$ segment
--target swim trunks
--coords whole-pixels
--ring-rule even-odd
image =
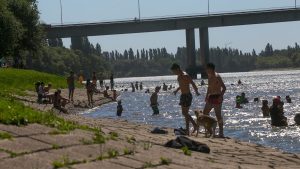
[[[217,105],[221,104],[221,102],[219,98],[220,98],[220,95],[210,95],[208,99],[208,103],[212,105]]]
[[[180,101],[179,105],[183,106],[184,107],[190,107],[192,103],[192,100],[193,98],[191,93],[187,93],[189,94],[182,94],[180,97]]]

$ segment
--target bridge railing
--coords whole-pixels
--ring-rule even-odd
[[[153,16],[149,17],[141,17],[140,19],[136,17],[132,18],[128,18],[109,20],[103,20],[92,22],[83,22],[85,21],[79,22],[64,22],[63,24],[59,23],[51,23],[51,26],[55,27],[58,26],[70,25],[93,24],[106,23],[129,22],[133,22],[147,20],[157,20],[161,19],[161,20],[165,19],[178,18],[185,18],[198,16],[201,17],[218,15],[227,14],[247,13],[251,13],[267,11],[286,10],[291,10],[295,9],[295,10],[300,8],[300,5],[296,5],[292,6],[277,7],[269,8],[262,8],[250,9],[240,10],[222,11],[214,12],[190,13],[186,14],[170,15]]]

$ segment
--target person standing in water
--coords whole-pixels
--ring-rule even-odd
[[[75,88],[75,78],[73,70],[72,72],[71,70],[70,75],[67,79],[67,81],[69,92],[69,100],[73,101],[73,97]]]
[[[215,71],[215,65],[211,63],[208,63],[206,66],[206,71],[208,75],[208,87],[206,96],[205,100],[206,102],[203,114],[208,115],[209,115],[210,111],[214,108],[215,113],[218,121],[219,131],[219,137],[223,138],[224,137],[223,128],[223,118],[221,112],[223,97],[225,93],[226,89],[226,87],[222,79],[218,73],[216,72]]]
[[[113,74],[111,74],[110,79],[111,90],[115,89],[114,88],[114,79]]]
[[[120,117],[122,115],[123,109],[121,100],[119,100],[117,104],[118,104],[117,107],[117,116]]]
[[[159,113],[158,104],[159,106],[158,101],[158,94],[160,90],[160,88],[158,85],[155,89],[155,92],[151,95],[150,100],[151,104],[150,105],[153,111],[153,115],[158,115]]]
[[[186,134],[189,135],[189,125],[190,121],[193,125],[195,131],[196,127],[197,126],[195,122],[189,113],[189,109],[192,103],[192,99],[193,99],[190,89],[190,84],[191,84],[195,91],[197,95],[200,95],[197,87],[190,76],[185,72],[182,70],[178,64],[174,63],[171,68],[172,72],[176,75],[177,75],[177,79],[179,84],[179,86],[174,92],[175,96],[180,89],[181,91],[180,101],[179,105],[181,105],[182,111],[183,116],[184,114],[186,125]]]

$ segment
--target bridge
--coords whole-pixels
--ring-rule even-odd
[[[168,17],[145,19],[138,19],[108,22],[88,23],[77,24],[55,25],[45,25],[45,30],[48,38],[62,38],[88,36],[114,35],[117,34],[141,33],[148,32],[167,31],[176,30],[185,30],[186,34],[187,58],[187,65],[186,69],[189,74],[195,78],[198,72],[201,73],[202,77],[207,77],[203,69],[203,68],[209,60],[209,28],[214,27],[219,27],[243,25],[271,23],[281,22],[300,21],[300,8],[296,8],[273,9],[254,11],[248,11],[225,13],[198,15],[188,16]],[[200,59],[201,67],[196,67],[195,38],[195,29],[199,29],[200,41]]]

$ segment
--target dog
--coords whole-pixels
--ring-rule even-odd
[[[195,114],[197,118],[196,128],[197,134],[196,132],[196,137],[198,136],[200,124],[202,126],[204,126],[205,130],[205,137],[208,137],[208,133],[210,134],[209,137],[214,137],[215,135],[215,131],[217,124],[217,120],[214,118],[210,116],[206,115],[204,115],[202,111],[196,110],[195,109]]]

